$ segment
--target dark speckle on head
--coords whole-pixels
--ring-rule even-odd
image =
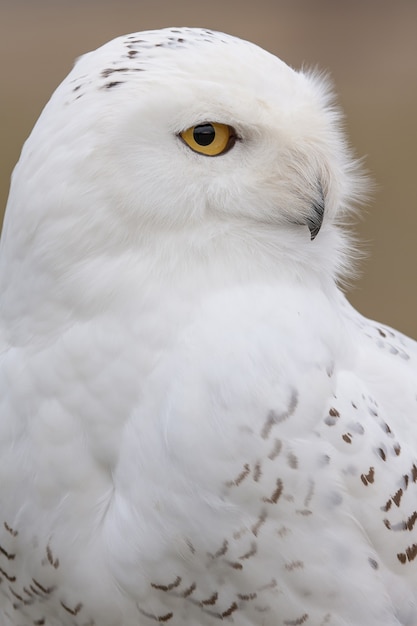
[[[170,56],[178,49],[190,49],[201,44],[206,45],[215,42],[227,43],[225,36],[206,29],[175,28],[158,31],[152,31],[127,35],[114,41],[121,45],[121,49],[108,56],[97,77],[85,74],[77,76],[71,81],[74,94],[73,98],[69,98],[67,103],[73,102],[88,92],[88,86],[95,84],[102,91],[110,91],[124,83],[132,83],[134,73],[150,71],[161,62],[165,65],[165,57],[167,61],[167,65],[171,65]],[[97,78],[105,79],[97,85]],[[116,74],[124,79],[114,79]]]
[[[119,85],[123,84],[124,81],[115,81],[108,83],[104,85],[104,88],[109,89]]]
[[[105,68],[101,73],[101,75],[105,78],[106,78],[111,74],[115,72],[123,72],[128,71],[128,68]]]

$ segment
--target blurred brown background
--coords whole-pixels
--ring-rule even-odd
[[[366,166],[378,186],[373,198],[363,211],[357,229],[367,255],[360,268],[360,278],[349,288],[349,298],[364,314],[396,327],[417,338],[416,240],[417,220],[417,0],[407,0],[170,0],[0,0],[0,52],[1,70],[0,93],[0,208],[5,206],[10,175],[22,144],[53,90],[70,69],[74,58],[118,35],[139,30],[175,25],[202,26],[225,31],[260,44],[296,68],[303,64],[330,70],[347,119],[346,126],[357,155],[366,157]]]

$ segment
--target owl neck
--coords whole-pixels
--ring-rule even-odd
[[[279,291],[281,285],[295,284],[331,294],[336,288],[337,275],[344,270],[343,259],[344,238],[337,230],[324,227],[317,238],[312,242],[307,228],[292,226],[276,228],[266,225],[218,222],[199,228],[182,227],[177,230],[135,233],[129,238],[118,238],[116,232],[108,233],[93,245],[92,233],[71,230],[50,241],[44,234],[33,233],[33,237],[25,239],[24,249],[19,249],[15,231],[8,242],[8,232],[2,242],[0,262],[0,288],[3,295],[0,311],[1,320],[10,344],[23,344],[36,340],[48,342],[60,335],[70,326],[79,321],[94,320],[106,315],[113,316],[123,324],[131,316],[138,318],[145,311],[150,314],[178,302],[182,309],[193,306],[208,293],[251,284],[274,284]]]

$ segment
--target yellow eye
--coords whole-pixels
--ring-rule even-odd
[[[198,153],[209,156],[215,156],[223,154],[232,148],[236,140],[236,135],[234,129],[228,125],[214,122],[207,122],[192,127],[180,133],[181,138],[192,150]]]

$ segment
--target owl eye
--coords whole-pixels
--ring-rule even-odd
[[[192,127],[180,133],[181,138],[192,150],[198,153],[209,156],[217,156],[223,154],[232,148],[236,140],[236,134],[233,128],[225,124],[213,122],[206,122]]]

